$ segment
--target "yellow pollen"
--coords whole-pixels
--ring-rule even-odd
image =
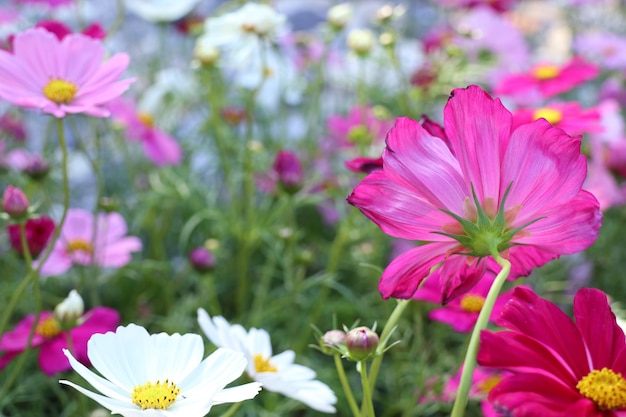
[[[579,381],[576,386],[581,395],[591,400],[602,410],[613,410],[626,408],[626,381],[621,373],[616,373],[612,370],[605,367],[601,370],[593,370]]]
[[[479,295],[475,294],[468,294],[463,296],[460,302],[461,307],[464,311],[472,313],[479,313],[484,305],[485,298]]]
[[[167,379],[163,382],[157,381],[156,383],[148,382],[145,384],[134,387],[132,395],[132,402],[138,406],[143,410],[150,409],[167,409],[170,405],[174,403],[181,390],[176,384]]]
[[[45,338],[51,338],[56,336],[61,333],[57,320],[51,316],[39,322],[36,328],[36,333],[41,336]]]
[[[266,66],[266,67],[263,68],[263,77],[267,79],[268,78],[272,77],[274,74],[274,70],[273,72],[272,68]]]
[[[490,392],[502,379],[502,376],[498,375],[491,375],[484,380],[479,383],[478,385],[478,389],[482,392],[486,394]]]
[[[535,67],[532,71],[533,76],[540,80],[545,80],[554,78],[559,75],[559,68],[553,65],[545,64],[547,65],[542,65]]]
[[[70,82],[60,79],[52,79],[43,89],[44,95],[50,100],[58,104],[69,104],[74,98],[79,88],[74,84]]]
[[[247,23],[243,23],[241,26],[242,31],[250,33],[256,33],[257,31],[256,26],[253,24]]]
[[[267,359],[261,354],[254,354],[253,357],[255,368],[256,373],[269,372],[278,372],[278,368],[270,364],[269,358]]]
[[[561,121],[563,116],[561,111],[552,108],[544,107],[536,110],[533,115],[533,120],[537,120],[541,118],[545,119],[552,124],[555,125]]]
[[[153,127],[154,125],[154,119],[152,115],[146,112],[138,112],[137,116],[140,122],[149,127]]]
[[[83,239],[74,239],[68,242],[66,246],[66,252],[72,253],[77,251],[81,251],[89,253],[93,253],[93,248],[91,243]]]

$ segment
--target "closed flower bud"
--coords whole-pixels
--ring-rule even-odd
[[[361,326],[351,330],[346,334],[345,341],[346,346],[349,358],[358,361],[366,359],[375,353],[379,343],[379,338],[377,334],[367,327]]]
[[[278,176],[278,183],[281,189],[290,194],[294,194],[301,189],[303,181],[303,175],[300,161],[294,153],[288,151],[282,150],[277,153],[273,166],[273,169]]]
[[[342,3],[331,7],[328,11],[327,16],[327,20],[330,25],[334,29],[338,31],[343,29],[347,25],[353,14],[353,6],[348,3]]]
[[[190,263],[195,270],[199,272],[206,272],[214,269],[216,264],[215,259],[213,255],[206,247],[201,246],[194,249],[190,252],[188,257]]]
[[[205,65],[212,65],[216,63],[219,59],[221,54],[219,49],[214,45],[210,43],[203,41],[203,38],[200,38],[196,43],[193,53],[194,53],[194,58],[202,64]]]
[[[319,342],[320,350],[325,354],[331,355],[336,354],[345,354],[345,341],[346,335],[344,331],[335,329],[326,332],[319,338]]]
[[[54,308],[54,316],[60,323],[69,323],[74,324],[83,315],[84,309],[84,303],[82,297],[74,290],[72,290],[67,297],[59,304]]]
[[[2,210],[14,219],[21,219],[25,217],[28,212],[29,202],[22,190],[11,185],[9,185],[5,190],[2,201]]]
[[[361,56],[365,56],[370,52],[374,45],[375,40],[374,35],[370,30],[364,29],[353,29],[348,35],[347,40],[347,44],[349,48],[357,54]]]
[[[47,175],[50,169],[50,164],[38,156],[29,161],[22,171],[22,172],[30,178],[36,181],[44,179]]]

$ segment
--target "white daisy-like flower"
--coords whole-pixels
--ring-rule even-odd
[[[243,401],[255,397],[261,388],[260,383],[251,383],[231,388],[223,388],[240,376],[246,367],[246,358],[242,353],[227,349],[219,349],[203,360],[204,348],[202,338],[195,334],[171,334],[162,333],[150,335],[143,327],[131,324],[125,327],[119,326],[116,331],[92,336],[88,343],[88,356],[93,366],[102,376],[93,372],[76,360],[68,350],[63,349],[73,369],[101,394],[86,389],[66,380],[58,381],[74,388],[112,412],[127,417],[150,417],[205,416],[213,405]]]
[[[178,0],[174,1],[170,0],[126,0],[126,7],[132,12],[143,19],[152,22],[166,22],[178,20],[188,14],[201,0]]]
[[[272,348],[268,332],[262,329],[251,328],[248,333],[241,325],[230,325],[221,315],[211,318],[205,310],[200,308],[198,312],[198,320],[201,328],[215,346],[241,351],[249,361],[246,370],[249,377],[258,382],[262,383],[264,389],[278,393],[297,400],[318,411],[326,413],[335,413],[336,409],[333,405],[338,400],[332,390],[325,384],[315,379],[316,373],[310,368],[293,363],[296,354],[289,350],[276,355],[272,355]]]

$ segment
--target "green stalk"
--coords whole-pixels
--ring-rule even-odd
[[[375,417],[375,411],[374,411],[371,393],[371,388],[367,374],[367,360],[359,361],[359,369],[361,377],[363,396],[362,405],[361,409],[364,410],[364,417]]]
[[[334,354],[334,360],[335,364],[342,388],[352,412],[353,417],[360,417],[361,415],[359,408],[356,402],[345,373],[345,370],[342,363],[340,354]]]
[[[503,285],[507,278],[511,269],[511,265],[509,261],[501,257],[498,253],[494,253],[493,256],[497,263],[503,267],[497,275],[489,291],[471,336],[466,353],[463,369],[452,412],[451,417],[462,417],[466,408],[474,370],[476,365],[478,351],[481,331],[485,329],[487,325],[497,298]]]

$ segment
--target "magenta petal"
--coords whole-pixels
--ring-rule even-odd
[[[431,233],[441,231],[444,224],[453,221],[451,217],[440,210],[430,202],[417,196],[415,191],[390,179],[385,171],[374,171],[362,180],[347,199],[349,203],[357,207],[386,233],[395,237],[412,240],[435,241],[450,241],[448,237]]]
[[[35,318],[35,314],[29,314],[22,319],[15,327],[14,329],[2,335],[0,342],[0,350],[5,351],[21,351],[26,348],[29,335]],[[32,346],[35,347],[45,342],[44,338],[36,334],[35,334],[32,341]],[[52,313],[48,311],[41,311],[39,322],[40,322],[52,316]]]
[[[554,304],[540,297],[528,288],[519,287],[514,290],[512,299],[508,302],[498,320],[497,325],[517,331],[533,339],[550,348],[558,355],[571,367],[576,377],[581,377],[587,374],[591,368],[587,360],[587,353],[580,332],[571,319]]]
[[[502,160],[511,135],[512,115],[501,103],[499,99],[493,99],[484,91],[476,86],[471,86],[464,89],[454,89],[444,111],[444,120],[445,132],[466,179],[473,185],[478,197],[482,203],[486,197],[494,198],[497,202],[501,197],[500,180]]]
[[[62,350],[67,348],[66,333],[62,333],[50,340],[41,346],[38,358],[38,362],[41,369],[46,375],[51,376],[56,373],[65,371],[71,369],[70,365]]]
[[[582,288],[576,295],[574,301],[574,316],[578,327],[585,341],[590,354],[594,369],[601,369],[604,367],[611,369],[613,360],[617,355],[623,351],[626,346],[626,342],[623,330],[617,325],[615,316],[610,307],[606,296],[602,291],[590,288]]]
[[[182,151],[180,146],[175,139],[163,132],[157,129],[151,129],[148,134],[142,138],[143,149],[147,157],[157,166],[172,165],[180,163],[182,159]]]
[[[457,214],[462,214],[462,204],[464,200],[470,193],[462,175],[459,164],[444,141],[437,137],[432,136],[416,121],[405,117],[397,119],[395,126],[387,133],[386,148],[383,154],[384,170],[392,181],[405,185],[409,189],[414,189],[414,193],[421,196],[438,208],[444,208]]]
[[[441,308],[430,311],[429,315],[429,319],[449,324],[455,331],[464,333],[469,332],[473,329],[478,317],[478,313],[472,313],[460,310],[452,310],[444,308]]]
[[[558,257],[559,255],[555,253],[551,253],[533,246],[527,245],[512,246],[508,251],[508,258],[511,263],[511,271],[509,275],[509,280],[513,280],[519,277],[529,275],[534,268],[541,266]],[[490,258],[489,263],[490,268],[495,269],[500,267],[494,260]]]
[[[413,298],[421,283],[430,273],[432,267],[445,260],[446,252],[455,246],[455,242],[447,243],[431,243],[406,251],[392,261],[387,267],[384,272],[379,283],[379,291],[384,299],[391,297],[405,299]]]
[[[453,299],[467,292],[474,287],[485,274],[487,267],[487,263],[482,259],[475,258],[464,255],[453,255],[448,258],[440,269],[434,272],[440,274],[440,284],[442,296],[441,302],[445,304],[449,302]]]
[[[550,378],[540,374],[521,374],[507,377],[490,391],[489,399],[497,407],[504,407],[513,416],[538,417],[602,417],[604,413],[596,412],[596,406],[593,402],[581,396],[573,386],[565,386]]]

